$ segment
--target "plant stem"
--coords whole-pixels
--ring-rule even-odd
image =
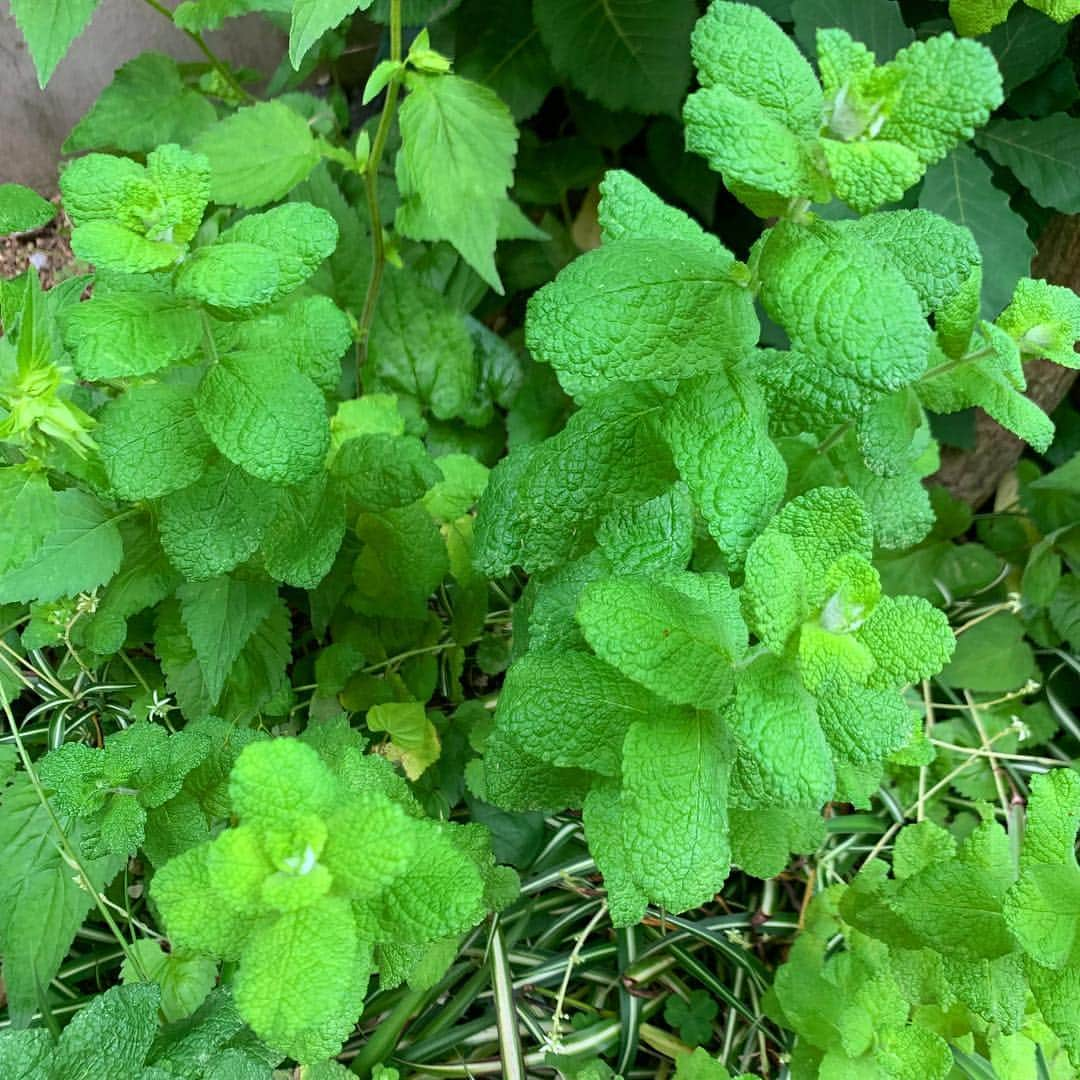
[[[368,1077],[375,1066],[383,1062],[394,1052],[401,1034],[413,1016],[425,1005],[432,995],[432,990],[408,990],[381,1022],[349,1066],[351,1071],[361,1077]]]
[[[365,185],[372,240],[372,268],[358,330],[356,359],[357,363],[356,380],[358,397],[362,390],[362,372],[367,359],[368,341],[377,303],[386,261],[385,247],[378,201],[378,173],[386,142],[393,123],[399,92],[400,81],[395,77],[387,88],[383,107],[365,173]],[[390,15],[390,59],[400,63],[402,56],[402,35],[401,0],[391,0]]]
[[[920,377],[919,382],[945,374],[968,363],[993,355],[994,349],[988,346],[958,358],[952,359],[929,370]]]
[[[190,39],[203,54],[214,69],[228,86],[243,100],[252,103],[255,99],[235,78],[224,63],[210,48],[201,34],[186,29],[177,25],[170,10],[156,0],[143,0],[147,5],[167,19]]]

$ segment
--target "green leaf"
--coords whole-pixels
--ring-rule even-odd
[[[57,528],[58,522],[57,502],[44,471],[27,466],[10,466],[0,470],[0,503],[7,509],[0,521],[0,573],[23,564]]]
[[[455,69],[460,75],[490,87],[507,105],[517,121],[534,115],[556,82],[557,78],[533,21],[531,0],[466,0],[459,11],[454,56]]]
[[[700,243],[712,249],[721,257],[733,259],[716,237],[706,232],[699,224],[683,211],[668,205],[633,175],[621,169],[608,169],[599,185],[601,198],[598,211],[598,218],[605,243],[627,238],[636,239],[671,239],[677,237],[692,243]]]
[[[1036,676],[1037,670],[1031,647],[1024,639],[1024,626],[1015,616],[1004,612],[977,623],[958,637],[955,655],[941,674],[942,681],[947,685],[979,692],[1006,692],[1018,689]]]
[[[918,296],[897,270],[885,265],[847,230],[821,221],[809,227],[784,223],[771,230],[761,252],[759,271],[763,280],[761,299],[767,313],[785,329],[791,341],[791,350],[765,355],[755,368],[774,412],[774,419],[801,432],[855,417],[880,396],[914,382],[925,370],[931,338]]]
[[[241,109],[203,131],[193,142],[192,148],[209,159],[211,168],[211,195],[215,202],[247,208],[259,207],[283,198],[292,188],[305,180],[321,159],[321,152],[315,135],[305,118],[279,100],[259,103]]]
[[[174,10],[173,17],[175,24],[182,29],[196,33],[218,29],[226,19],[241,16],[250,12],[260,11],[286,13],[291,9],[292,0],[186,0]]]
[[[100,0],[12,0],[11,12],[24,36],[37,72],[40,88],[44,88],[72,43],[86,27]]]
[[[0,883],[0,944],[5,958],[4,975],[10,1012],[14,1023],[26,1025],[39,1007],[40,997],[56,974],[94,900],[91,894],[82,889],[63,855],[53,820],[43,807],[28,779],[22,774],[3,793],[0,816],[0,856],[6,871]],[[109,856],[83,861],[94,889],[103,890],[126,861],[121,857]],[[78,849],[86,828],[75,819],[67,830],[68,841]],[[41,919],[42,912],[49,912],[49,919]]]
[[[281,491],[274,518],[267,529],[261,548],[265,569],[274,578],[299,588],[315,589],[331,570],[344,536],[346,521],[345,499],[338,486],[328,480],[325,474],[318,474],[310,481]]]
[[[176,298],[168,284],[151,278],[128,275],[120,281],[97,280],[92,298],[65,311],[61,317],[66,344],[73,350],[76,372],[86,381],[146,375],[197,355],[203,331],[199,313]]]
[[[441,473],[422,443],[414,436],[379,434],[367,434],[346,440],[333,459],[332,472],[346,495],[364,511],[377,512],[414,503],[437,484]]]
[[[727,795],[730,760],[727,741],[717,718],[706,714],[652,718],[637,722],[628,730],[623,750],[623,835],[630,871],[648,897],[675,913],[707,903],[722,886],[730,868],[727,811]]]
[[[500,212],[511,183],[517,132],[507,108],[491,90],[458,76],[414,74],[408,76],[409,93],[400,109],[399,120],[402,142],[397,161],[398,184],[404,201],[397,212],[396,227],[405,235],[418,240],[448,240],[475,271],[496,291],[503,292],[493,259]]]
[[[683,378],[718,369],[739,359],[757,342],[758,325],[749,291],[733,282],[730,257],[700,244],[678,246],[659,239],[622,239],[581,255],[530,300],[526,328],[527,346],[538,359],[553,365],[565,390],[575,395],[592,393],[611,382]]]
[[[972,36],[983,34],[1006,20],[1017,0],[949,0],[949,14],[961,34]]]
[[[619,774],[622,741],[631,724],[638,720],[650,720],[665,707],[650,693],[601,660],[586,653],[532,650],[511,666],[499,698],[496,727],[527,754],[560,767],[587,769],[610,777]]]
[[[213,442],[226,457],[260,479],[277,484],[295,484],[310,478],[321,469],[331,440],[323,395],[309,378],[276,357],[252,353],[235,353],[223,357],[204,375],[195,399],[195,408],[199,418]]]
[[[1025,220],[1010,209],[1008,196],[994,185],[991,170],[969,146],[959,146],[944,160],[928,170],[919,199],[919,205],[970,229],[983,256],[984,273],[983,292],[983,316],[991,318],[1001,311],[1012,297],[1017,281],[1029,274],[1035,247],[1028,236]]]
[[[459,314],[432,288],[411,272],[393,270],[386,273],[371,331],[369,360],[374,378],[371,389],[391,391],[414,398],[440,419],[450,419],[461,414],[468,406],[476,390],[477,372],[472,342]]]
[[[738,602],[725,577],[708,577],[674,573],[649,579],[628,577],[597,581],[586,586],[576,614],[589,643],[602,659],[669,701],[711,710],[719,707],[730,692],[734,681],[733,665],[746,648],[745,630],[738,612]]]
[[[121,536],[113,517],[96,498],[75,489],[69,489],[55,494],[57,526],[29,558],[0,576],[0,603],[39,601],[48,601],[92,591],[107,582],[119,568],[123,555]]]
[[[740,566],[752,541],[761,531],[783,499],[787,475],[785,461],[769,438],[766,405],[754,380],[738,367],[689,380],[681,385],[662,416],[659,425],[681,475],[718,546],[734,568]]]
[[[104,409],[95,433],[104,466],[113,489],[121,498],[132,501],[163,496],[192,484],[203,474],[213,454],[213,445],[196,416],[194,387],[182,384],[158,383],[133,387]]]
[[[795,38],[808,54],[814,52],[817,28],[838,28],[847,32],[855,40],[867,46],[882,61],[890,59],[900,50],[914,41],[914,32],[905,24],[899,6],[891,0],[858,0],[857,4],[848,0],[793,0],[791,10],[795,25]]]
[[[391,760],[400,761],[407,777],[414,782],[440,757],[441,749],[439,737],[421,702],[391,702],[373,706],[366,714],[365,722],[370,731],[387,733],[391,742],[387,752]]]
[[[254,554],[276,512],[277,496],[274,488],[226,462],[216,462],[192,485],[170,495],[161,502],[158,525],[162,544],[172,564],[189,580],[206,580],[228,572]]]
[[[575,0],[539,0],[534,5],[534,17],[555,69],[586,95],[613,110],[629,109],[641,113],[675,113],[687,88],[691,72],[687,43],[697,12],[693,0],[602,0],[583,4]],[[582,48],[583,42],[599,42],[596,48]]]
[[[685,569],[691,558],[694,540],[693,507],[684,484],[673,485],[671,490],[641,504],[616,507],[600,524],[597,530],[597,543],[616,571],[626,574]]]
[[[725,715],[738,747],[733,772],[734,804],[747,808],[777,806],[818,808],[832,797],[835,785],[833,762],[818,718],[814,698],[806,691],[793,668],[777,658],[765,654],[745,669],[738,683],[734,704]]]
[[[41,227],[52,221],[56,214],[56,208],[31,189],[15,183],[0,184],[0,236],[16,232],[30,231]]]
[[[204,581],[184,584],[177,591],[182,620],[203,673],[203,677],[212,705],[217,703],[231,668],[256,629],[269,613],[277,596],[276,586],[270,582],[223,576]]]
[[[976,142],[1000,164],[1012,170],[1020,182],[1039,204],[1068,213],[1080,212],[1080,121],[1062,112],[1040,119],[997,120],[976,138]]]
[[[289,59],[294,69],[299,70],[302,61],[310,49],[323,34],[337,26],[356,11],[365,10],[370,6],[372,0],[295,0],[292,9],[292,16],[289,35]]]
[[[132,154],[146,154],[162,143],[189,144],[194,137],[216,121],[217,115],[213,105],[199,92],[186,86],[179,67],[172,58],[158,52],[148,51],[131,60],[118,69],[112,81],[71,131],[63,146],[63,153],[70,154],[88,150],[115,150]]]
[[[176,276],[177,295],[220,308],[228,314],[245,314],[276,301],[305,282],[334,250],[338,236],[336,221],[328,212],[305,203],[289,203],[260,214],[249,215],[220,235],[214,244],[200,249],[183,264]]]
[[[1064,637],[1074,649],[1080,648],[1080,577],[1071,574],[1058,584],[1050,604],[1050,616],[1054,629]]]
[[[195,955],[180,955],[164,952],[157,942],[147,939],[139,939],[131,945],[132,953],[138,957],[142,969],[149,977],[149,982],[157,985],[161,993],[161,1012],[167,1022],[173,1022],[189,1016],[197,1010],[212,989],[217,979],[217,963],[212,959]],[[136,984],[143,982],[130,959],[125,959],[121,969],[121,978],[124,984]]]

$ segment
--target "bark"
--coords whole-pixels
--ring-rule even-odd
[[[941,467],[928,482],[944,485],[953,495],[978,508],[993,495],[1000,481],[1017,463],[1025,445],[979,410],[977,414],[975,448],[965,451],[947,449],[943,452]],[[1057,216],[1044,231],[1033,266],[1033,275],[1080,291],[1080,216]],[[1052,412],[1065,397],[1079,372],[1037,359],[1025,365],[1028,382],[1028,396],[1047,412]]]

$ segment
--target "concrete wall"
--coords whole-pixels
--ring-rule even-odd
[[[61,145],[70,129],[111,80],[115,69],[143,50],[154,49],[182,59],[201,59],[201,54],[183,34],[141,0],[102,0],[89,25],[58,67],[45,91],[40,90],[25,42],[10,14],[8,0],[0,0],[0,182],[21,182],[47,195],[54,193]],[[282,54],[283,42],[263,18],[252,16],[227,23],[223,30],[208,36],[208,43],[221,57],[270,73]]]

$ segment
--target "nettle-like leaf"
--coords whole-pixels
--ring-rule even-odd
[[[157,873],[151,890],[174,945],[197,954],[239,961],[235,985],[237,1007],[259,1036],[275,1048],[307,1064],[336,1055],[360,1012],[377,944],[424,945],[470,929],[487,911],[486,888],[497,874],[483,835],[414,817],[410,796],[395,802],[376,778],[360,785],[336,774],[312,747],[296,740],[280,739],[251,744],[240,754],[229,780],[229,793],[237,825],[170,861]],[[283,998],[279,985],[287,977],[300,992]]]
[[[990,50],[947,33],[903,47],[894,58],[878,68],[874,53],[840,29],[820,30],[817,43],[821,83],[792,40],[758,7],[717,1],[699,22],[693,35],[693,55],[701,88],[690,96],[684,109],[688,148],[706,157],[711,167],[722,173],[730,190],[761,217],[782,212],[791,201],[824,202],[833,194],[861,213],[897,199],[934,163],[986,121],[1003,99],[1000,75]]]

